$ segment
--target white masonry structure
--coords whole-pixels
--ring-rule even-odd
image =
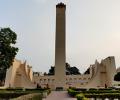
[[[28,88],[36,88],[38,85],[42,87],[49,87],[54,90],[57,88],[61,88],[66,89],[70,87],[87,88],[99,88],[110,87],[114,86],[117,82],[114,81],[114,76],[116,73],[117,72],[115,71],[120,72],[120,68],[119,68],[116,70],[115,59],[113,56],[107,57],[108,58],[102,60],[100,63],[97,61],[88,68],[86,72],[88,72],[81,75],[66,75],[66,70],[65,66],[66,60],[66,41],[65,43],[66,37],[66,5],[62,3],[58,3],[60,4],[56,5],[56,36],[55,55],[55,75],[44,75],[39,72],[33,73],[31,67],[25,63],[20,62],[22,61],[14,60],[13,65],[8,70],[6,76],[5,84],[5,88],[9,87],[13,87],[13,88],[17,87]]]
[[[56,6],[56,38],[55,53],[55,88],[58,87],[63,87],[65,85],[65,81],[66,71],[65,72],[66,68],[65,70],[66,62],[66,49],[65,51],[66,45],[65,47],[66,43],[66,30],[65,26],[66,18],[65,19],[66,15],[66,5],[65,5],[61,3],[57,5]]]

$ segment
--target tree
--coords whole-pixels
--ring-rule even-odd
[[[86,74],[90,74],[90,68],[89,68],[83,73]]]
[[[80,73],[78,68],[74,66],[72,67],[70,67],[66,68],[67,72],[69,72],[68,76],[69,75],[80,75],[82,73]]]
[[[4,81],[6,73],[6,71],[12,64],[16,54],[17,54],[18,50],[19,49],[13,46],[16,42],[17,36],[15,32],[14,32],[9,28],[1,28],[0,31],[0,80],[3,81]]]
[[[118,72],[114,77],[115,82],[116,81],[120,81],[120,72]]]
[[[78,68],[74,66],[72,68],[69,63],[66,63],[66,75],[80,75],[82,73],[80,73]],[[55,73],[55,68],[56,67],[52,66],[51,67],[49,70],[48,75],[54,75]]]
[[[50,66],[52,67],[49,69],[48,75],[54,75],[55,74],[54,70],[54,66]]]

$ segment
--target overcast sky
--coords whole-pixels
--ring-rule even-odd
[[[18,37],[16,46],[19,47],[19,51],[16,57],[18,59],[23,61],[26,60],[31,65],[32,65],[34,71],[44,72],[48,72],[49,69],[51,65],[54,65],[55,47],[55,30],[56,4],[60,2],[65,2],[67,6],[66,9],[66,37],[67,35],[66,43],[67,47],[66,48],[67,57],[66,58],[67,62],[71,64],[71,66],[75,66],[79,68],[81,72],[85,71],[89,66],[90,64],[94,64],[95,60],[101,61],[101,59],[104,59],[109,56],[115,56],[116,64],[117,68],[118,67],[120,66],[120,0],[0,0],[0,27],[9,27],[14,31],[17,33]]]

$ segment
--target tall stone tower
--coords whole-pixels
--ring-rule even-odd
[[[65,84],[66,68],[65,69],[66,57],[66,48],[65,50],[66,44],[66,17],[65,19],[66,15],[66,5],[62,3],[58,3],[60,4],[56,5],[56,39],[55,44],[56,42],[55,47],[55,88],[58,87],[63,87],[64,89]]]

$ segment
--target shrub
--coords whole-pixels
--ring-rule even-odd
[[[120,90],[104,89],[100,89],[98,90],[94,89],[90,89],[87,91],[78,91],[77,89],[77,92],[75,88],[74,90],[72,89],[68,89],[68,93],[69,95],[74,97],[77,96],[78,100],[83,100],[85,99],[80,99],[84,96],[80,94],[84,94],[85,97],[90,98],[97,98],[95,97],[100,98],[120,98]]]
[[[98,90],[95,88],[91,88],[88,90]]]
[[[120,81],[120,72],[118,72],[114,77],[115,82],[116,81]]]
[[[120,94],[118,93],[101,93],[99,94],[85,94],[85,97],[90,98],[120,98]]]
[[[51,90],[50,89],[42,88],[37,88],[35,89],[25,89],[26,91],[37,92],[42,92],[47,91],[49,94]]]
[[[11,91],[17,91],[15,90],[21,91],[24,89],[22,88],[7,88],[4,90]]]
[[[78,91],[82,91],[83,92],[88,90],[84,88],[77,88],[73,90]]]
[[[100,90],[113,90],[110,88],[99,88],[101,89],[97,89]]]
[[[7,99],[15,98],[20,96],[28,94],[37,93],[47,92],[48,95],[51,91],[50,89],[24,89],[23,91],[23,88],[8,88],[6,89],[0,89],[0,100]],[[36,100],[35,98],[34,100]],[[36,96],[36,98],[37,98],[37,97]]]
[[[44,91],[48,92],[46,93],[49,94],[51,93],[51,90],[49,89]]]
[[[120,84],[117,85],[120,86]]]
[[[74,97],[78,94],[81,93],[81,92],[73,90],[74,89],[68,89],[68,94],[73,97]]]
[[[87,98],[81,93],[82,94],[77,94],[76,96],[77,100],[88,100],[88,98]]]
[[[19,97],[19,96],[29,94],[27,93],[17,93],[13,92],[15,93],[10,92],[8,93],[0,93],[0,100],[3,99],[7,99]]]

